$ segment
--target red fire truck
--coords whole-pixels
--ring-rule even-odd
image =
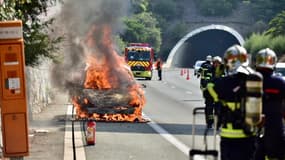
[[[151,80],[153,75],[152,73],[153,67],[152,67],[155,60],[153,47],[152,49],[148,43],[130,43],[128,47],[125,48],[125,59],[128,65],[129,65],[134,76],[134,77],[145,78],[148,80]]]

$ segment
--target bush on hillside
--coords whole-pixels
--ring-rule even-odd
[[[281,36],[273,37],[270,35],[261,34],[257,33],[253,33],[248,39],[246,39],[244,46],[247,49],[248,53],[252,55],[252,57],[255,57],[255,54],[260,50],[266,48],[270,48],[275,51],[276,54],[278,58],[281,58],[285,53],[285,36]]]

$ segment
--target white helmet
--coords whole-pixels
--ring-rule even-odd
[[[229,74],[237,72],[237,69],[241,66],[246,66],[246,68],[249,64],[247,56],[247,52],[245,48],[239,45],[234,45],[232,46],[226,50],[225,55],[224,53],[224,58],[225,64],[227,67]]]
[[[273,70],[277,62],[277,57],[274,51],[268,48],[264,49],[263,49],[259,51],[256,55],[255,62],[257,68],[267,68]]]
[[[220,56],[216,56],[213,58],[213,62],[217,62],[222,63],[222,58]]]
[[[209,55],[206,57],[206,61],[212,61],[212,57],[213,56]]]

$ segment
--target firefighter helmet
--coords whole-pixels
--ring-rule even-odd
[[[277,62],[277,57],[274,51],[268,48],[264,49],[263,49],[259,51],[256,55],[255,63],[257,68],[267,68],[273,70]]]
[[[224,55],[224,59],[226,67],[227,65],[227,70],[229,73],[229,74],[237,72],[237,69],[241,66],[248,66],[249,63],[247,57],[247,52],[245,48],[239,45],[234,45],[232,46],[226,50],[225,54]]]
[[[213,62],[223,63],[222,62],[222,58],[220,56],[216,56],[213,58]]]
[[[209,55],[206,57],[206,61],[212,61],[212,57],[213,56]]]

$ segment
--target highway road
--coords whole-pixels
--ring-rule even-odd
[[[194,107],[202,107],[204,106],[201,92],[199,88],[199,80],[193,74],[193,70],[190,70],[190,79],[186,81],[186,75],[181,76],[180,73],[181,69],[169,69],[163,71],[163,81],[158,81],[157,75],[156,71],[154,77],[151,81],[137,79],[138,83],[143,84],[147,87],[144,88],[146,99],[146,104],[143,109],[144,117],[150,120],[146,123],[123,123],[97,122],[96,139],[96,145],[92,146],[84,146],[85,155],[87,160],[115,160],[184,160],[189,159],[188,153],[192,146],[192,122],[193,120],[192,111]],[[196,136],[195,137],[196,147],[202,149],[204,148],[203,139],[203,134],[205,126],[204,114],[197,116]],[[213,136],[208,137],[208,147],[209,149],[213,148]],[[206,159],[202,156],[198,156],[194,159]],[[216,147],[218,147],[218,141]]]

